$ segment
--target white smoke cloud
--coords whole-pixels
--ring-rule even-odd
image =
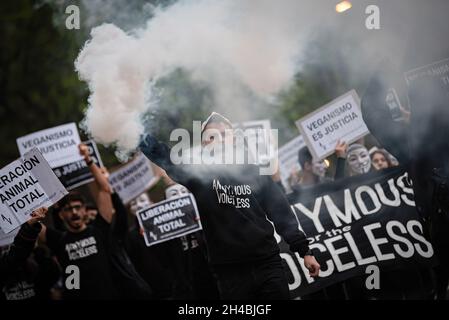
[[[336,14],[334,8],[337,1],[289,0],[276,1],[270,0],[245,1],[241,0],[181,0],[165,8],[151,8],[151,17],[144,27],[126,32],[112,24],[103,24],[92,29],[91,38],[85,45],[74,64],[81,79],[88,83],[90,91],[89,104],[86,114],[85,126],[94,139],[103,144],[116,144],[120,150],[131,150],[135,148],[144,129],[139,118],[151,107],[149,101],[155,101],[153,86],[156,81],[178,68],[188,71],[193,80],[208,85],[212,92],[214,107],[230,115],[244,113],[254,101],[269,101],[273,94],[289,85],[297,72],[306,41],[317,28],[327,30],[336,37],[346,34],[359,42],[360,49],[356,51],[346,51],[345,62],[350,64],[352,73],[367,73],[384,54],[388,54],[399,69],[404,62],[405,56],[432,51],[441,46],[433,41],[429,34],[439,34],[437,42],[448,28],[437,25],[425,32],[419,21],[434,21],[436,12],[444,15],[445,0],[432,0],[432,7],[425,2],[417,2],[409,6],[409,1],[377,1],[381,6],[382,31],[367,31],[364,24],[364,8],[373,1],[354,1],[354,8],[342,15]],[[108,11],[97,4],[107,2],[87,1],[83,4],[93,16]],[[128,12],[125,7],[119,14],[124,22]],[[129,14],[130,25],[135,15]],[[116,4],[111,11],[118,11]]]
[[[156,9],[145,28],[126,32],[111,24],[104,24],[92,29],[91,37],[78,56],[75,65],[81,79],[87,82],[91,93],[85,123],[90,134],[99,142],[105,144],[116,143],[120,149],[129,150],[135,148],[144,129],[140,122],[140,115],[147,110],[153,82],[178,68],[189,71],[193,79],[209,85],[214,93],[214,102],[219,109],[231,106],[233,110],[244,111],[250,99],[241,92],[248,89],[257,97],[267,98],[289,83],[296,71],[295,62],[300,50],[301,34],[306,25],[297,17],[302,8],[297,1],[286,1],[281,5],[270,0],[248,1],[214,1],[199,0],[195,1],[181,1],[165,9]]]

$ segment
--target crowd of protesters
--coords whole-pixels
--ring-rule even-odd
[[[59,300],[106,299],[289,299],[289,293],[284,268],[273,233],[273,225],[290,246],[290,250],[299,253],[312,277],[319,276],[320,266],[309,249],[306,237],[297,227],[297,222],[284,212],[290,210],[278,173],[272,177],[260,176],[251,165],[229,169],[229,165],[203,168],[198,172],[189,167],[174,165],[170,160],[168,147],[148,134],[140,145],[141,151],[154,163],[163,169],[159,183],[163,192],[157,196],[145,192],[126,207],[110,185],[106,168],[101,168],[90,158],[86,146],[81,144],[79,150],[94,178],[88,192],[72,191],[54,206],[34,211],[30,220],[22,225],[12,244],[2,250],[0,265],[0,300],[50,299]],[[382,273],[382,290],[371,292],[364,290],[363,277],[355,277],[305,296],[301,299],[367,299],[446,298],[449,274],[449,217],[447,178],[447,140],[433,141],[432,146],[422,144],[413,134],[407,134],[419,114],[417,105],[423,104],[421,95],[411,95],[411,111],[403,111],[403,123],[393,122],[383,104],[377,100],[379,89],[374,81],[369,88],[377,93],[370,96],[369,90],[362,104],[364,120],[378,143],[367,147],[363,139],[349,145],[343,141],[338,141],[332,161],[315,161],[306,146],[298,151],[298,161],[302,171],[291,173],[288,189],[299,194],[318,184],[402,165],[409,169],[413,180],[418,210],[426,224],[426,232],[432,241],[439,264],[433,269],[405,269]],[[204,230],[148,247],[145,243],[136,215],[137,211],[157,202],[179,196],[192,192],[197,202]],[[214,194],[225,193],[229,185],[241,185],[247,188],[252,206],[244,211],[234,206],[220,206]],[[203,129],[212,128],[222,132],[233,127],[230,121],[219,114],[214,114],[203,124]],[[80,272],[79,289],[67,289],[73,281],[69,266],[76,266]],[[205,139],[203,145],[215,142]],[[417,279],[413,283],[405,279]]]

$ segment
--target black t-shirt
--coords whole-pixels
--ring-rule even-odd
[[[116,287],[112,278],[111,267],[108,251],[108,244],[109,224],[98,216],[94,223],[86,227],[86,229],[78,233],[57,231],[47,227],[46,235],[48,247],[55,253],[62,267],[64,278],[64,283],[68,276],[72,275],[73,273],[66,274],[65,269],[70,265],[74,265],[79,268],[80,282],[80,289],[65,290],[64,295],[64,299],[113,299],[118,297],[118,292]]]

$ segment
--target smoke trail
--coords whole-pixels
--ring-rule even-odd
[[[438,25],[423,32],[420,27],[423,19],[428,22],[435,18],[435,13],[443,14],[444,1],[434,0],[432,9],[428,3],[413,2],[413,6],[407,1],[378,1],[382,7],[382,32],[367,31],[364,24],[364,8],[373,1],[354,2],[354,12],[342,15],[335,14],[333,1],[290,0],[276,1],[267,0],[249,1],[231,0],[225,1],[183,0],[166,7],[151,8],[151,17],[143,28],[137,28],[126,32],[112,24],[103,24],[91,30],[91,37],[78,56],[75,65],[81,79],[87,82],[91,93],[85,121],[88,132],[99,142],[105,144],[116,144],[121,150],[133,150],[144,130],[140,117],[156,102],[154,83],[179,68],[186,70],[194,81],[208,85],[213,94],[214,109],[232,114],[242,114],[250,110],[249,106],[260,101],[270,102],[272,95],[289,85],[299,68],[306,40],[313,38],[317,27],[330,33],[331,38],[350,37],[361,46],[356,52],[343,49],[345,62],[351,65],[350,74],[344,75],[355,79],[361,74],[370,72],[374,62],[384,55],[389,56],[398,70],[408,63],[410,67],[419,65],[409,61],[407,57],[418,52],[435,50],[441,44],[427,35],[437,30],[440,35],[448,29]],[[103,12],[93,2],[86,2],[86,7],[93,13]],[[420,50],[410,49],[411,38]]]
[[[300,9],[296,1],[288,1],[289,6],[277,6],[271,1],[258,1],[257,7],[241,1],[181,1],[165,9],[155,9],[153,18],[149,20],[145,28],[127,33],[112,24],[104,24],[91,30],[91,40],[87,42],[77,58],[75,65],[81,79],[87,81],[91,92],[86,118],[87,129],[97,141],[106,144],[116,143],[119,148],[127,150],[135,147],[143,130],[140,120],[141,114],[148,108],[154,82],[178,68],[189,71],[193,80],[208,84],[214,94],[214,103],[218,109],[229,108],[243,113],[249,103],[248,90],[258,97],[267,97],[276,92],[288,83],[296,72],[295,59],[300,50],[298,30],[301,26],[293,12]]]

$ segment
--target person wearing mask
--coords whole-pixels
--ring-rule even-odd
[[[175,165],[171,160],[169,147],[150,135],[145,135],[139,146],[142,152],[153,162],[164,169],[173,180],[187,187],[195,197],[200,214],[209,254],[209,259],[217,278],[221,299],[289,299],[288,285],[279,252],[279,248],[275,239],[273,226],[268,219],[273,221],[277,231],[286,241],[293,252],[298,252],[304,259],[305,266],[309,269],[311,276],[318,276],[320,266],[314,257],[308,246],[308,241],[303,233],[299,230],[297,222],[285,196],[270,176],[260,176],[258,166],[247,164],[207,164],[197,165],[181,164]],[[222,116],[214,112],[202,125],[202,150],[206,150],[210,147],[239,148],[234,142],[231,122]]]
[[[219,298],[218,289],[210,267],[208,263],[208,258],[207,249],[204,237],[203,231],[199,231],[180,237],[180,239],[182,244],[184,261],[184,275],[187,275],[191,289],[193,298],[203,300],[214,300]],[[188,189],[182,185],[173,182],[166,188],[165,193],[166,199],[171,199],[185,195],[190,193]]]
[[[172,245],[180,248],[181,244],[176,239],[175,243],[169,245],[162,243],[147,247],[144,240],[143,232],[140,228],[138,220],[136,216],[137,211],[148,207],[153,203],[148,194],[144,192],[130,202],[129,208],[131,215],[135,217],[135,222],[128,232],[125,243],[126,249],[132,262],[140,276],[149,284],[153,292],[153,298],[156,300],[167,300],[182,296],[175,296],[176,287],[172,270],[173,264],[169,257]]]

